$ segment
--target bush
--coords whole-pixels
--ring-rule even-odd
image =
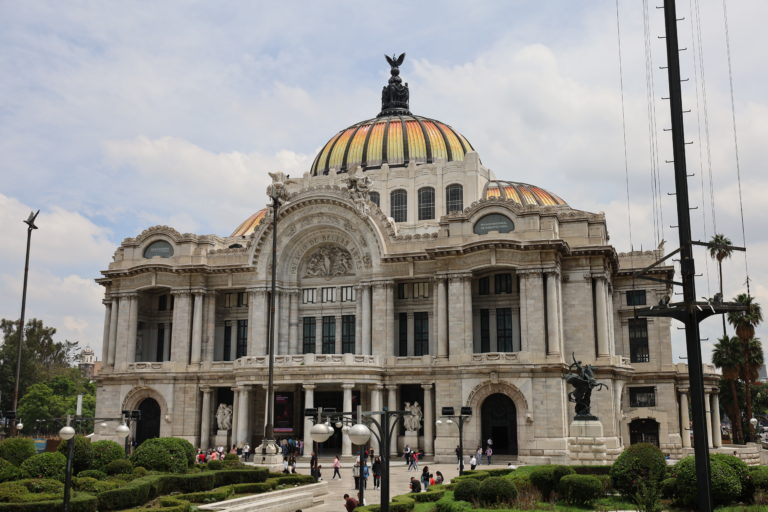
[[[435,491],[430,491],[422,493],[415,493],[409,497],[413,498],[412,499],[418,503],[429,502],[435,502],[441,499],[445,494],[445,490],[437,490]]]
[[[727,464],[718,460],[711,458],[711,478],[712,500],[715,505],[725,505],[736,501],[741,494],[742,489],[736,472]],[[695,467],[695,461],[693,455],[683,459],[676,464],[677,480],[676,485],[677,499],[679,503],[685,506],[696,506],[698,490]]]
[[[222,461],[216,460],[212,460],[208,462],[206,466],[208,470],[220,470],[224,468],[224,465]]]
[[[494,476],[483,480],[480,485],[479,492],[479,499],[485,505],[508,504],[514,501],[517,496],[517,490],[511,480],[502,477]]]
[[[574,470],[570,466],[554,465],[544,465],[531,472],[529,477],[531,482],[541,493],[544,500],[550,500],[552,492],[557,489],[560,479],[567,475],[574,474]]]
[[[674,499],[676,496],[676,478],[671,477],[665,479],[661,481],[660,485],[661,489],[661,497],[665,499]]]
[[[32,478],[51,478],[64,481],[67,459],[63,454],[56,452],[45,452],[33,456],[25,460],[21,466],[21,470],[27,475]]]
[[[755,489],[764,492],[768,492],[768,466],[754,466],[749,468],[749,472],[752,483]]]
[[[79,491],[89,492],[98,494],[98,493],[117,488],[123,486],[122,482],[114,480],[106,480],[100,481],[91,477],[73,477],[72,482],[73,488]]]
[[[603,485],[598,477],[592,475],[569,474],[562,477],[559,482],[557,488],[559,497],[568,504],[580,506],[585,506],[589,505],[603,494]]]
[[[133,468],[132,474],[137,477],[142,477],[147,475],[148,474],[148,470],[142,466],[138,466]]]
[[[6,439],[0,442],[0,457],[17,466],[20,466],[23,461],[31,457],[37,453],[34,442],[28,438],[15,437]]]
[[[619,456],[611,468],[610,473],[613,483],[613,487],[624,496],[629,497],[634,496],[638,489],[637,484],[641,479],[651,485],[657,485],[665,475],[666,462],[663,453],[655,445],[647,443],[639,443],[627,447]]]
[[[97,480],[103,480],[107,478],[107,474],[100,470],[90,469],[92,470],[87,470],[77,473],[77,477],[84,477],[93,478]]]
[[[72,461],[73,467],[73,473],[77,473],[88,469],[92,469],[93,457],[90,440],[81,435],[77,435],[73,438],[74,446],[73,457]],[[56,450],[66,457],[68,453],[68,442],[61,442]]]
[[[23,503],[0,503],[0,511],[5,512],[50,512],[53,510],[60,510],[62,506],[62,498],[49,499],[44,495],[31,495],[35,500]],[[97,498],[89,494],[79,493],[73,493],[70,502],[70,512],[96,512],[97,504]]]
[[[738,478],[741,486],[741,493],[738,500],[749,504],[752,501],[755,489],[748,467],[744,461],[733,455],[721,454],[710,454],[710,460],[716,460],[729,466],[734,472]]]
[[[472,503],[478,497],[480,488],[480,482],[476,479],[469,478],[471,479],[460,480],[456,485],[454,489],[454,500],[464,501]]]
[[[58,480],[46,479],[26,479],[16,482],[19,484],[24,486],[30,493],[43,493],[62,494],[63,497],[64,484]]]
[[[4,482],[13,480],[17,480],[23,478],[23,472],[16,466],[10,462],[4,459],[0,459],[0,482]]]
[[[145,441],[139,445],[130,459],[133,465],[138,466],[142,466],[150,470],[177,473],[185,473],[190,464],[189,459],[184,447],[179,441],[184,441],[176,438],[153,438]]]
[[[126,459],[118,459],[112,461],[105,466],[104,470],[108,475],[129,474],[133,473],[133,467],[130,461]]]
[[[107,440],[102,440],[91,443],[92,461],[92,468],[103,471],[106,466],[113,461],[125,458],[125,450],[119,443]]]
[[[584,465],[582,466],[571,466],[576,474],[591,475],[609,475],[612,465]]]
[[[237,454],[231,453],[227,453],[224,458],[223,460],[226,461],[239,461],[240,459]]]
[[[180,438],[172,437],[167,438],[160,438],[161,442],[169,446],[175,446],[180,449],[185,453],[188,466],[194,465],[195,458],[197,453],[195,447],[188,441]]]

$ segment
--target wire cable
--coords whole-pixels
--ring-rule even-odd
[[[620,83],[621,110],[622,118],[623,141],[624,155],[625,180],[627,203],[627,212],[628,230],[630,246],[630,256],[634,251],[632,236],[631,208],[630,197],[630,193],[627,144],[625,112],[624,91],[623,69],[621,43],[620,17],[618,0],[616,0],[616,22],[617,30],[618,52],[619,75]]]

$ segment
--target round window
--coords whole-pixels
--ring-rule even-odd
[[[159,240],[150,244],[144,251],[144,258],[150,259],[156,257],[168,258],[173,256],[174,253],[173,248],[169,242],[163,240]]]

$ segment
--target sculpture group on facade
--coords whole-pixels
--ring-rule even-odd
[[[405,402],[404,409],[412,414],[403,417],[404,427],[407,432],[416,432],[420,431],[423,414],[421,407],[417,401],[412,404],[409,402]]]
[[[222,430],[226,431],[231,429],[232,425],[232,406],[224,403],[220,403],[217,409],[216,416],[218,430]]]
[[[600,389],[607,386],[602,383],[598,383],[594,377],[594,366],[587,364],[583,366],[581,361],[577,361],[573,353],[573,362],[569,367],[569,372],[564,377],[567,383],[573,386],[574,390],[568,393],[569,402],[575,402],[575,420],[597,420],[598,418],[591,414],[591,396],[592,392],[595,388]]]
[[[306,265],[305,277],[320,277],[329,278],[339,276],[351,275],[353,268],[353,261],[350,253],[341,247],[333,246],[324,246],[317,249],[310,257]]]

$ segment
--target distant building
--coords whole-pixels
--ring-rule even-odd
[[[97,361],[96,355],[90,345],[87,345],[81,352],[79,356],[78,368],[79,368],[83,377],[90,379],[94,378],[98,373],[98,371],[101,367],[101,362]]]

